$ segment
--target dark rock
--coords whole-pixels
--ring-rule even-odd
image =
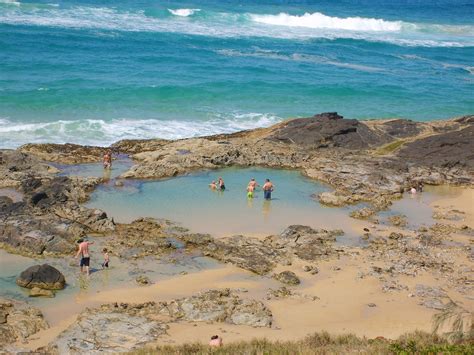
[[[268,139],[277,140],[307,146],[311,146],[320,148],[333,147],[341,147],[349,149],[361,149],[379,145],[392,140],[385,135],[380,135],[373,131],[363,123],[354,119],[346,119],[334,112],[318,114],[312,117],[291,120],[273,133]]]
[[[31,288],[37,287],[41,289],[54,290],[59,290],[64,288],[66,283],[64,276],[60,271],[53,267],[47,264],[39,265],[32,266],[27,269],[20,274],[16,281],[17,284],[22,287]]]
[[[408,161],[415,162],[420,165],[434,166],[439,167],[451,167],[458,166],[474,168],[474,124],[461,130],[429,136],[407,144],[398,152],[398,156],[403,159]]]
[[[285,284],[294,286],[300,284],[300,280],[293,271],[284,271],[283,272],[273,275],[273,278]]]

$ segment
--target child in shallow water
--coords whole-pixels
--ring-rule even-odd
[[[102,265],[103,270],[104,268],[108,268],[109,266],[109,256],[107,248],[104,248],[103,251],[104,263],[103,261]]]

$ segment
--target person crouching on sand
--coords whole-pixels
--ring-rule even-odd
[[[223,346],[223,343],[222,338],[217,335],[213,335],[210,340],[209,345],[212,347],[219,347]]]

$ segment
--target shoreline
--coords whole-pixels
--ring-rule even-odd
[[[88,175],[84,177],[61,176],[48,163],[89,163],[101,156],[102,148],[70,145],[29,145],[14,151],[0,151],[4,166],[0,165],[0,187],[8,189],[0,199],[4,219],[0,231],[0,242],[19,253],[60,258],[74,250],[74,241],[78,235],[92,235],[101,238],[103,245],[112,246],[116,258],[125,263],[123,270],[136,268],[146,276],[147,263],[138,264],[150,256],[165,262],[175,254],[184,262],[195,253],[212,259],[219,265],[180,275],[175,273],[148,286],[130,286],[135,274],[128,275],[129,286],[91,292],[75,300],[74,316],[56,317],[51,309],[46,312],[52,321],[51,328],[31,334],[26,345],[20,338],[14,346],[31,350],[55,344],[60,347],[77,332],[84,317],[130,317],[158,331],[156,322],[169,328],[158,335],[149,334],[148,345],[184,344],[207,339],[210,333],[224,333],[224,341],[239,341],[255,337],[273,340],[297,340],[309,333],[326,330],[334,334],[353,333],[359,336],[396,338],[404,333],[417,330],[430,332],[434,315],[446,309],[451,302],[456,305],[453,315],[463,317],[463,326],[470,327],[465,314],[474,314],[474,300],[468,297],[472,287],[467,283],[474,267],[469,253],[474,227],[474,165],[468,152],[461,156],[458,149],[463,149],[474,126],[474,118],[465,117],[433,124],[389,120],[368,125],[328,114],[293,120],[272,127],[217,136],[170,141],[156,140],[119,142],[115,146],[120,152],[131,156],[135,163],[115,180],[169,178],[200,169],[216,169],[234,166],[264,166],[297,170],[311,178],[329,184],[334,190],[318,194],[319,203],[329,206],[366,205],[351,211],[351,228],[365,243],[357,246],[336,243],[338,231],[292,225],[279,234],[254,234],[214,237],[185,230],[171,222],[143,218],[130,223],[118,223],[101,211],[87,208],[84,204],[103,179]],[[414,180],[430,185],[460,185],[426,203],[431,223],[425,226],[416,223],[416,216],[389,213],[397,201],[403,201],[403,192]],[[237,302],[238,307],[226,309],[226,321],[195,322],[185,307],[179,312],[170,306],[192,303],[200,317],[211,317],[206,309],[200,309],[201,296],[214,307],[225,302]],[[299,283],[287,285],[277,277],[293,273]],[[115,302],[126,305],[136,304],[143,309],[137,313],[131,305],[109,309]],[[208,294],[209,290],[230,288],[230,294]],[[386,148],[398,139],[404,140],[394,151]],[[167,303],[166,318],[155,310]],[[237,309],[247,315],[247,307],[252,307],[251,316],[231,313]],[[421,157],[414,166],[413,150]],[[270,320],[271,326],[254,326]],[[29,238],[34,230],[36,234],[33,244]],[[405,138],[393,138],[394,133]],[[452,142],[447,150],[445,142]],[[262,157],[261,150],[269,153]]]

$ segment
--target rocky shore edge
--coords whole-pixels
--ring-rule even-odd
[[[415,275],[421,271],[433,272],[448,286],[469,297],[473,290],[463,268],[472,268],[473,248],[443,243],[453,235],[473,236],[474,232],[469,226],[457,226],[449,223],[449,216],[440,212],[440,223],[422,230],[381,235],[368,230],[368,246],[363,250],[334,245],[335,238],[341,231],[318,230],[303,226],[291,226],[278,235],[260,239],[238,236],[220,239],[183,230],[169,222],[142,218],[129,224],[117,224],[102,211],[87,208],[82,205],[102,179],[60,176],[52,163],[75,164],[100,161],[105,148],[74,145],[28,144],[18,150],[0,150],[0,188],[13,188],[22,195],[20,200],[0,195],[0,246],[9,252],[37,257],[70,255],[74,251],[76,238],[88,234],[105,236],[120,258],[138,258],[148,255],[164,255],[177,247],[170,239],[179,239],[187,249],[198,250],[202,254],[256,273],[273,277],[285,285],[296,286],[298,278],[290,272],[274,273],[274,267],[290,265],[296,260],[307,263],[305,272],[317,272],[317,263],[323,259],[368,257],[373,261],[383,263],[383,267],[373,267],[360,275],[378,277],[388,292],[396,292],[404,288],[396,281],[399,275]],[[323,205],[336,206],[365,202],[369,205],[353,213],[354,218],[370,219],[379,211],[386,209],[415,183],[438,185],[446,184],[474,186],[474,115],[444,121],[416,122],[406,120],[362,121],[345,119],[335,113],[326,113],[307,118],[290,120],[271,127],[231,134],[171,141],[159,140],[120,141],[111,146],[115,153],[128,154],[136,164],[119,178],[154,179],[174,176],[201,169],[215,169],[233,166],[256,166],[297,169],[307,176],[329,184],[335,190],[315,196]],[[461,336],[471,337],[473,333],[472,314],[455,302],[442,290],[421,285],[414,293],[426,307],[449,313],[447,324],[456,323]],[[220,309],[224,299],[230,298],[232,306],[215,319],[250,319],[234,311],[251,303],[253,317],[259,312],[265,316],[261,323],[271,327],[271,315],[259,300],[242,301],[232,291],[210,290],[216,297]],[[130,310],[153,308],[156,314],[156,305],[126,306],[104,305],[96,315],[114,313],[119,322],[131,317]],[[166,330],[162,323],[140,313],[136,322],[146,322],[151,339],[134,342],[143,345]],[[26,338],[47,325],[34,319],[35,329],[21,335],[15,326],[8,328],[9,334],[18,334],[1,339],[5,343]],[[268,297],[298,297],[298,292],[283,289],[272,292]],[[167,317],[191,319],[177,306]],[[2,309],[13,312],[14,304],[3,300]],[[0,328],[7,329],[10,318],[6,317]],[[70,335],[67,342],[78,337]],[[81,330],[67,330],[75,334]],[[62,347],[60,342],[51,346]]]

